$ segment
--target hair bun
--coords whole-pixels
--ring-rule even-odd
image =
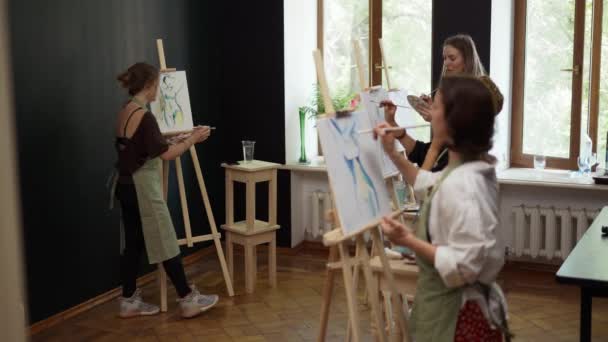
[[[129,87],[129,83],[131,79],[131,75],[130,70],[128,70],[118,75],[117,79],[120,83],[123,88],[127,88]]]
[[[502,109],[504,101],[504,97],[496,85],[489,76],[482,76],[478,78],[484,85],[488,90],[491,96],[494,110],[494,114],[497,115]]]
[[[159,72],[157,68],[147,63],[139,62],[131,66],[125,71],[118,75],[117,79],[123,88],[128,89],[129,95],[134,96],[153,82],[158,79]]]

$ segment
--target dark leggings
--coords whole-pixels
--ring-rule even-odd
[[[121,259],[121,276],[123,297],[129,298],[133,295],[136,289],[136,280],[142,255],[146,251],[145,246],[140,215],[135,187],[133,184],[117,184],[117,197],[121,204],[125,241],[125,246]],[[163,265],[166,272],[175,287],[179,297],[183,297],[189,294],[191,290],[187,283],[185,274],[180,254],[170,259],[163,261]]]

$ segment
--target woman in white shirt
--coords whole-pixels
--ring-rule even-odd
[[[418,169],[393,148],[395,137],[382,129],[389,126],[383,123],[374,130],[382,141],[384,149],[405,177],[418,193],[426,193],[415,231],[395,220],[388,218],[383,218],[382,227],[387,237],[396,244],[408,247],[416,253],[420,271],[410,324],[410,328],[416,342],[433,341],[502,341],[503,334],[508,341],[510,337],[506,323],[506,304],[500,288],[494,282],[504,263],[504,247],[498,236],[498,188],[493,164],[495,159],[487,153],[491,149],[495,114],[501,110],[503,99],[501,93],[489,77],[449,76],[443,78],[431,107],[433,136],[445,140],[449,150],[449,162],[447,168],[441,172],[435,173]]]

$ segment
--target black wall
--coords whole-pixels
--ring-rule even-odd
[[[432,55],[432,90],[436,87],[440,78],[443,63],[442,56],[443,41],[450,36],[457,34],[469,34],[475,42],[478,53],[482,62],[488,74],[490,70],[490,49],[491,27],[491,0],[468,0],[464,1],[442,0],[433,0],[433,26],[432,30],[433,34],[432,43],[433,48]]]
[[[220,79],[216,91],[222,95],[220,105],[225,127],[225,134],[230,137],[223,147],[226,160],[243,160],[242,140],[255,140],[255,159],[285,164],[284,72],[283,0],[264,1],[239,1],[238,5],[228,2],[222,2],[224,16],[219,16],[221,31],[220,49],[223,68],[220,71]],[[283,228],[277,232],[277,242],[279,246],[290,246],[291,238],[290,229],[290,189],[289,172],[280,170],[278,182],[278,222]],[[256,186],[257,200],[257,217],[267,220],[268,212],[267,204],[268,188],[267,183],[261,183]],[[235,185],[235,214],[238,219],[244,219],[244,185]]]
[[[69,0],[15,0],[10,2],[11,35],[16,103],[16,116],[30,322],[36,322],[119,286],[119,242],[118,213],[107,211],[109,197],[105,182],[115,160],[113,145],[115,115],[127,97],[114,79],[118,73],[139,60],[158,64],[155,39],[164,38],[168,66],[187,71],[195,124],[217,125],[217,130],[208,141],[197,147],[217,225],[224,223],[224,171],[219,165],[224,160],[241,159],[240,139],[256,139],[256,158],[284,163],[283,44],[282,1],[244,2],[233,8],[213,2],[190,0],[119,0],[91,1]],[[194,234],[205,234],[209,228],[192,169],[186,166],[183,170],[189,192],[189,206]],[[169,202],[179,236],[184,236],[174,171]],[[279,223],[287,228],[289,221],[288,192],[282,193],[289,185],[283,174],[279,185],[284,202],[279,205]],[[278,243],[288,241],[289,235],[286,228]],[[141,273],[154,269],[148,264]],[[187,166],[190,160],[186,157],[182,159]],[[198,245],[187,254],[205,245]]]

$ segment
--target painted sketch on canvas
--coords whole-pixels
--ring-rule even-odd
[[[185,71],[177,71],[173,72],[161,73],[159,80],[159,87],[156,101],[151,103],[151,110],[156,118],[162,133],[170,133],[190,130],[193,129],[193,122],[187,83],[186,75]]]
[[[383,87],[377,86],[373,87],[369,90],[361,92],[361,98],[363,105],[367,112],[372,128],[383,122],[385,122],[384,109],[380,107],[380,103],[385,100],[389,99],[388,93]]]
[[[362,102],[367,114],[368,120],[372,128],[385,121],[384,112],[384,108],[380,107],[380,103],[385,100],[390,99],[389,94],[386,90],[380,87],[373,87],[371,90],[362,92],[361,95]],[[381,157],[382,173],[385,178],[393,176],[399,173],[397,168],[384,151],[380,142],[377,140],[376,145],[377,152]],[[403,145],[396,141],[395,144],[395,148],[400,152],[404,151]]]
[[[332,188],[339,218],[345,235],[349,235],[357,232],[366,226],[377,221],[383,216],[391,212],[389,193],[384,182],[382,171],[381,156],[377,150],[377,143],[371,134],[361,134],[357,131],[371,127],[366,112],[353,112],[350,116],[343,118],[326,118],[317,120],[317,126]]]

